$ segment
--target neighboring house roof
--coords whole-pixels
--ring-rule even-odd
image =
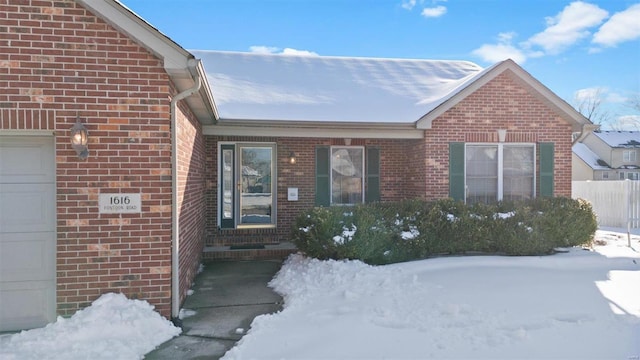
[[[592,134],[600,139],[609,146],[613,148],[640,148],[640,131],[597,131]]]
[[[440,104],[444,98],[482,70],[480,66],[467,61],[390,59],[368,58],[282,55],[192,50],[193,54],[201,58],[204,64],[221,119],[335,122],[411,124]]]
[[[608,170],[611,168],[605,165],[606,163],[602,160],[586,145],[582,143],[577,143],[572,146],[573,153],[579,157],[580,159],[594,170]]]
[[[217,111],[202,64],[193,55],[167,36],[162,33],[120,2],[116,0],[75,0],[81,5],[109,24],[125,34],[141,46],[145,48],[157,57],[162,60],[165,69],[179,92],[192,87],[195,83],[195,76],[200,77],[203,82],[197,96],[189,96],[185,100],[200,122],[207,124],[213,124],[217,117]]]

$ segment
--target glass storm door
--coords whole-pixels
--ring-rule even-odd
[[[220,210],[220,227],[223,228],[275,226],[275,186],[272,176],[275,172],[275,145],[269,144],[223,144],[220,149],[220,192],[219,196]]]
[[[274,149],[269,145],[246,145],[239,147],[241,170],[241,182],[239,187],[240,197],[239,215],[240,225],[267,225],[273,223],[272,210],[274,197],[273,196],[272,177]]]

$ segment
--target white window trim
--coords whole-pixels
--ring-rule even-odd
[[[361,203],[365,203],[365,181],[366,173],[365,175],[366,167],[366,162],[365,164],[366,157],[365,150],[366,152],[365,146],[342,146],[338,145],[330,147],[329,160],[329,168],[330,176],[329,180],[330,184],[329,192],[330,204],[337,206],[352,206],[357,204],[335,204],[333,201],[333,149],[362,149],[362,182],[361,186],[362,192],[362,199]]]
[[[497,146],[498,150],[497,154],[498,158],[498,171],[497,178],[498,176],[497,195],[497,201],[502,201],[504,188],[504,163],[503,154],[504,146],[528,146],[532,148],[533,152],[533,177],[532,198],[536,198],[537,174],[537,148],[535,143],[465,143],[464,171],[465,203],[467,198],[467,160],[466,155],[468,146]]]
[[[234,168],[237,173],[233,175],[237,177],[240,168],[238,162],[240,146],[267,146],[273,148],[272,163],[271,185],[272,189],[272,223],[268,224],[239,224],[239,214],[240,200],[233,198],[234,223],[234,227],[226,229],[228,230],[266,228],[277,228],[277,161],[278,157],[277,150],[277,143],[273,142],[259,142],[229,141],[219,141],[217,147],[217,158],[216,162],[217,170],[217,207],[216,212],[218,228],[222,220],[222,214],[220,209],[220,205],[223,200],[222,187],[222,172],[220,168],[223,145],[235,145]]]
[[[628,163],[633,163],[637,161],[637,154],[636,150],[623,150],[623,162]]]

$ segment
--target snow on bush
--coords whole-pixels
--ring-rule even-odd
[[[475,253],[521,255],[540,255],[553,253],[555,249],[589,244],[597,227],[595,215],[588,203],[572,199],[559,198],[539,198],[516,202],[500,202],[492,204],[466,204],[448,199],[425,201],[416,199],[397,202],[362,204],[351,207],[350,212],[345,212],[343,207],[321,207],[310,209],[297,217],[292,236],[297,248],[307,255],[321,259],[358,259],[370,264],[383,264],[400,262],[447,254],[466,254]]]

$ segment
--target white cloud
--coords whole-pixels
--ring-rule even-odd
[[[600,97],[608,92],[607,88],[601,87],[591,87],[577,90],[574,94],[574,98],[577,102],[581,102],[581,101],[593,99],[597,97]]]
[[[526,56],[520,50],[516,48],[511,45],[505,44],[485,44],[472,52],[475,55],[481,57],[485,61],[493,63],[505,60],[510,58],[517,63],[521,64],[526,61]]]
[[[604,24],[600,28],[595,34],[592,41],[597,44],[607,47],[615,46],[619,43],[634,40],[640,38],[640,4],[635,4],[625,10],[615,14]]]
[[[249,50],[253,53],[264,54],[279,54],[286,55],[309,56],[319,56],[316,52],[305,50],[301,50],[290,48],[286,48],[282,49],[277,47],[263,46],[250,46]]]
[[[433,17],[439,17],[443,15],[447,12],[447,8],[445,6],[439,5],[431,8],[424,8],[421,13],[421,15],[428,18]]]
[[[562,11],[555,16],[546,18],[547,23],[547,27],[544,31],[534,35],[528,40],[525,46],[536,45],[542,47],[548,54],[556,54],[583,38],[591,35],[588,29],[600,25],[608,15],[608,12],[595,5],[579,1],[575,1],[566,6]]]
[[[289,48],[285,48],[282,52],[282,54],[287,55],[309,56],[318,56],[318,53],[306,50],[300,50]]]
[[[415,7],[417,0],[407,0],[402,2],[401,7],[405,9],[410,11]]]
[[[484,61],[493,63],[505,60],[510,58],[517,63],[521,64],[525,62],[527,58],[523,51],[522,51],[511,44],[511,40],[517,36],[517,34],[513,32],[507,32],[498,34],[498,44],[484,44],[479,48],[472,51],[473,54],[483,59]]]
[[[612,91],[606,87],[596,86],[577,90],[574,94],[575,101],[581,101],[588,100],[599,99],[604,102],[609,103],[620,103],[618,104],[626,103],[629,99],[629,98],[621,94]]]
[[[280,49],[276,47],[262,46],[250,46],[249,50],[253,53],[266,54],[272,54],[277,53]]]
[[[606,101],[612,103],[625,103],[630,99],[625,96],[618,93],[612,92],[611,92],[607,94]]]
[[[624,115],[616,118],[614,123],[610,127],[614,129],[620,131],[640,131],[640,115]]]

